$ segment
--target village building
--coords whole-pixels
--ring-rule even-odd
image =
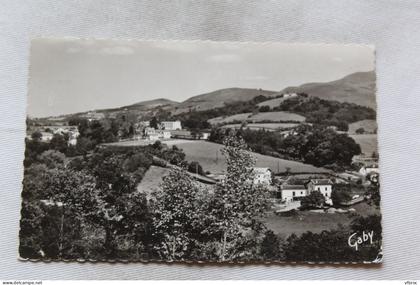
[[[208,140],[210,136],[210,133],[208,132],[202,132],[200,136],[200,139],[204,140]]]
[[[364,166],[360,168],[359,173],[365,177],[369,174],[379,174],[379,169],[377,165],[371,165],[369,166]]]
[[[311,179],[307,186],[308,190],[308,195],[312,192],[317,191],[321,193],[326,199],[330,199],[331,198],[332,188],[333,182],[329,179]]]
[[[42,134],[41,141],[46,142],[52,141],[50,140],[53,138],[53,134],[52,133],[43,131],[44,132],[39,132]]]
[[[161,122],[161,128],[165,130],[181,130],[182,128],[181,123],[178,119],[177,121],[165,121]]]
[[[285,202],[290,202],[295,201],[307,196],[308,195],[308,191],[305,187],[304,185],[294,185],[284,184],[280,186],[281,194],[281,200]]]

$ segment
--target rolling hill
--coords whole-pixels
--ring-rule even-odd
[[[347,102],[369,107],[376,109],[375,88],[376,90],[376,77],[374,71],[368,72],[359,72],[348,75],[341,79],[329,82],[321,83],[309,83],[294,87],[288,87],[282,90],[280,93],[299,93],[301,92],[306,93],[311,96],[315,96],[327,100],[335,100],[341,102]]]
[[[233,88],[228,88],[226,89],[222,89],[192,97],[184,101],[177,106],[174,113],[177,114],[189,111],[190,110],[202,111],[214,108],[223,107],[227,103],[246,101],[248,101],[260,95],[271,97],[279,94],[278,92],[259,89]]]
[[[304,92],[311,96],[315,96],[327,100],[335,100],[341,102],[346,102],[355,103],[359,105],[376,108],[375,93],[375,73],[373,72],[360,72],[351,74],[341,79],[329,82],[321,83],[309,83],[294,87],[288,87],[279,92],[260,89],[238,88],[228,88],[194,96],[180,103],[168,99],[162,98],[140,102],[125,106],[107,109],[103,109],[64,115],[49,118],[47,119],[64,120],[73,115],[85,116],[89,113],[108,114],[116,115],[121,112],[125,112],[129,111],[140,116],[152,113],[159,109],[163,109],[169,111],[174,115],[188,112],[192,110],[199,111],[203,111],[224,106],[229,103],[250,101],[252,99],[260,95],[273,98],[267,101],[257,104],[258,107],[268,105],[272,107],[278,106],[285,98],[274,98],[277,95],[288,93],[295,93]]]

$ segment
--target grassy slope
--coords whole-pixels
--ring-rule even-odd
[[[294,123],[258,123],[252,124],[254,123],[248,123],[246,128],[249,128],[253,130],[264,129],[270,131],[274,131],[280,129],[295,127],[299,125],[300,124]],[[241,127],[241,124],[228,124],[221,127],[224,128],[235,128],[237,129]]]
[[[363,153],[369,157],[372,153],[374,151],[378,153],[377,136],[376,134],[364,134],[362,135],[350,135],[355,141],[357,143],[361,146],[362,153]]]
[[[363,120],[350,124],[349,125],[349,129],[348,133],[351,134],[355,134],[355,132],[358,128],[362,128],[368,133],[373,133],[377,128],[377,124],[375,120]]]
[[[279,111],[280,112],[263,112],[252,115],[252,113],[246,113],[238,114],[226,117],[219,117],[210,119],[209,122],[212,124],[224,123],[224,124],[236,121],[245,121],[257,123],[263,121],[271,121],[275,122],[288,121],[299,121],[303,122],[306,118],[302,116],[297,114],[287,112],[283,112]]]
[[[186,161],[198,161],[203,167],[205,171],[209,171],[215,173],[220,173],[226,169],[226,165],[225,160],[221,152],[222,145],[205,141],[177,140],[173,142],[166,142],[169,146],[174,144],[183,149],[186,155]],[[286,160],[254,153],[257,160],[256,165],[259,167],[268,167],[277,173],[277,170],[281,171],[285,171],[286,167],[290,167],[292,172],[328,172],[328,170],[299,162]]]

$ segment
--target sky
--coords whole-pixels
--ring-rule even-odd
[[[32,117],[53,116],[97,109],[118,107],[152,99],[165,98],[180,102],[193,96],[225,88],[235,87],[246,88],[259,88],[267,90],[279,91],[289,86],[295,86],[311,82],[326,82],[336,80],[354,72],[374,70],[374,50],[372,46],[362,45],[296,44],[268,43],[243,43],[200,41],[144,41],[122,40],[64,39],[49,39],[44,38],[32,40],[31,49],[28,94],[28,115]]]

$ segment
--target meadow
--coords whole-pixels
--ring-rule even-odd
[[[240,121],[245,121],[254,123],[271,121],[269,122],[283,122],[292,121],[301,122],[305,121],[305,117],[297,114],[281,111],[276,112],[261,112],[256,114],[248,113],[243,113],[225,117],[218,117],[207,120],[211,125],[218,124],[225,124],[232,123]]]
[[[223,146],[219,144],[206,141],[190,140],[174,140],[165,142],[168,146],[175,145],[182,149],[186,155],[186,161],[196,161],[200,163],[205,171],[209,171],[213,173],[220,173],[226,169],[226,163],[221,151]],[[291,172],[311,172],[315,173],[324,172],[330,172],[326,169],[317,167],[299,162],[276,158],[274,157],[253,153],[253,154],[256,159],[256,167],[268,167],[275,172],[284,172],[288,166]]]
[[[371,156],[372,152],[374,152],[378,153],[377,136],[376,134],[361,134],[359,135],[350,135],[355,141],[356,143],[360,145],[363,154],[367,156]]]

